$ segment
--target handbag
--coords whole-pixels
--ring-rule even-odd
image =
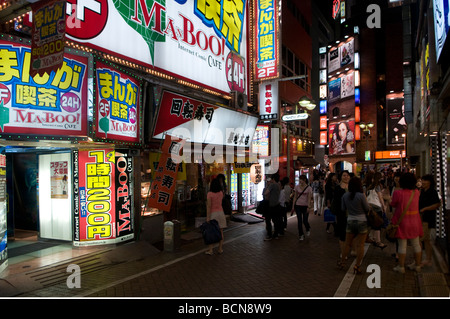
[[[384,221],[382,217],[376,212],[372,209],[370,209],[367,215],[367,217],[368,225],[372,228],[379,228],[383,225]]]
[[[395,242],[396,238],[396,234],[398,230],[400,224],[409,207],[414,196],[414,193],[416,192],[413,191],[409,200],[406,206],[396,224],[394,224],[390,223],[386,228],[386,239],[391,242]]]
[[[224,214],[229,215],[233,214],[232,213],[232,208],[231,195],[227,194],[224,194],[222,201],[222,209],[223,207]]]
[[[217,220],[213,219],[208,222],[204,222],[200,227],[200,229],[202,233],[203,239],[206,245],[217,243],[221,240],[222,240],[222,236],[220,230],[219,224],[218,224]]]
[[[328,208],[327,207],[324,211],[324,222],[330,223],[334,223],[336,218],[334,214],[332,214],[331,210]]]
[[[378,194],[375,189],[371,189],[368,194],[367,196],[367,200],[369,204],[380,207],[382,207],[382,205],[379,198]]]

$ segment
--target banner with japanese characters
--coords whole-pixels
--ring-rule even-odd
[[[249,147],[252,141],[258,120],[256,116],[251,115],[226,108],[213,105],[192,98],[168,91],[164,91],[162,95],[159,111],[154,131],[154,138],[163,139],[164,134],[180,137],[191,143],[201,143],[217,145],[224,145],[245,147]]]
[[[139,80],[136,79],[112,67],[100,62],[96,62],[96,90],[97,94],[96,121],[97,125],[96,132],[96,137],[122,141],[135,142],[139,142]]]
[[[182,80],[188,81],[213,90],[227,93],[232,90],[247,92],[248,69],[244,63],[248,58],[248,2],[242,0],[228,1],[144,0],[110,0],[88,1],[67,0],[67,11],[66,30],[67,38],[71,40],[118,57],[128,63],[134,63]],[[233,67],[237,63],[239,67]]]
[[[78,164],[77,172],[74,169],[74,176],[78,175],[78,189],[75,193],[79,196],[74,197],[79,200],[75,204],[76,210],[74,215],[75,219],[75,241],[95,244],[99,244],[113,242],[116,237],[116,218],[115,195],[115,151],[112,149],[100,149],[98,150],[85,150],[79,151],[77,161],[74,160],[74,165]]]
[[[8,256],[7,249],[7,237],[8,239],[7,232],[7,197],[6,174],[6,155],[0,153],[0,273],[9,265],[7,260]]]
[[[117,238],[121,240],[128,240],[134,237],[133,229],[134,230],[133,198],[132,180],[133,172],[133,162],[132,157],[128,156],[126,151],[120,152],[116,150],[115,169],[115,190],[116,198],[115,202],[116,212]]]
[[[149,199],[148,206],[162,211],[169,212],[176,187],[176,183],[179,163],[181,163],[181,158],[180,153],[186,140],[183,140],[166,134],[162,149],[162,153],[154,177],[151,187],[151,192]]]
[[[69,165],[68,161],[52,161],[50,164],[51,191],[51,198],[66,199],[68,198],[68,179]]]
[[[278,1],[272,0],[255,0],[255,36],[256,56],[255,75],[257,80],[262,80],[279,76],[279,71],[278,67],[279,63],[279,42],[278,9],[277,11]]]
[[[32,44],[30,70],[30,76],[49,74],[58,70],[63,65],[66,17],[65,11],[66,7],[66,0],[45,0],[32,3],[32,14],[33,18],[32,31]]]
[[[0,136],[9,134],[64,136],[87,136],[87,104],[88,90],[87,71],[88,57],[65,53],[62,65],[56,72],[46,73],[42,75],[31,76],[29,71],[31,57],[30,46],[7,41],[0,40]]]

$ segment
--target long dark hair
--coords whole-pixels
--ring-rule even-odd
[[[219,179],[218,178],[214,178],[211,182],[210,187],[210,191],[215,193],[220,192],[222,191],[222,187]]]
[[[350,199],[352,200],[354,199],[357,192],[363,193],[363,188],[361,179],[355,176],[351,178],[348,185],[348,189],[350,193]]]

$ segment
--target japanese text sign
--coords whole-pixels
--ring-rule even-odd
[[[66,23],[66,32],[68,38],[119,57],[142,66],[182,79],[222,92],[230,92],[230,65],[233,61],[232,51],[247,59],[247,2],[242,0],[226,1],[147,0],[105,0],[91,1],[67,0],[68,13]],[[241,72],[249,72],[243,68]]]
[[[30,74],[33,78],[36,74],[42,75],[45,73],[55,72],[63,65],[65,33],[65,20],[66,22],[65,7],[66,1],[50,0],[36,2],[32,4],[33,17],[32,34],[32,44],[30,70]]]
[[[259,113],[262,120],[266,119],[271,120],[278,118],[278,103],[279,99],[278,92],[278,81],[269,81],[267,82],[263,82],[259,84],[259,104],[260,108]]]
[[[12,134],[39,134],[57,136],[87,135],[87,68],[88,58],[66,53],[62,65],[56,72],[46,73],[42,76],[38,75],[31,77],[29,70],[31,57],[30,48],[22,44],[17,44],[10,42],[0,41],[0,132]]]
[[[179,163],[181,163],[180,153],[185,141],[169,135],[166,135],[162,149],[162,153],[160,159],[151,187],[151,193],[149,199],[149,206],[166,212],[170,211],[172,200],[176,187],[176,183]]]
[[[139,142],[139,81],[100,62],[96,62],[97,106],[96,110],[97,122],[96,136],[102,138],[106,138],[124,141],[135,142]]]
[[[256,6],[255,11],[256,20],[255,22],[256,66],[255,70],[256,74],[256,79],[261,80],[280,76],[279,75],[278,68],[278,47],[279,43],[278,36],[278,14],[277,5],[278,1],[272,0],[258,0],[254,2]]]

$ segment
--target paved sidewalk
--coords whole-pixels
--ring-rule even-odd
[[[372,271],[357,275],[337,269],[336,262],[339,255],[338,241],[334,235],[326,233],[322,217],[310,215],[311,236],[302,241],[298,241],[296,216],[289,218],[286,235],[277,240],[265,241],[265,223],[249,224],[230,222],[230,227],[225,233],[224,254],[204,255],[205,248],[199,233],[190,233],[193,239],[175,252],[160,251],[153,246],[141,241],[129,243],[110,249],[66,260],[20,274],[21,280],[12,277],[0,281],[0,291],[5,291],[6,284],[10,284],[8,296],[27,297],[217,297],[221,298],[240,297],[265,298],[318,297],[449,297],[447,277],[434,263],[433,267],[425,268],[420,275],[408,270],[404,275],[393,272],[396,260],[391,256],[395,248],[393,244],[383,250],[367,244],[362,269],[366,270],[369,265],[379,265],[380,288],[369,288],[367,282],[373,282]],[[68,277],[67,266],[72,263],[81,265],[81,288],[68,289],[66,281]],[[39,279],[39,273],[46,273],[48,284]],[[355,258],[349,257],[349,268]]]

